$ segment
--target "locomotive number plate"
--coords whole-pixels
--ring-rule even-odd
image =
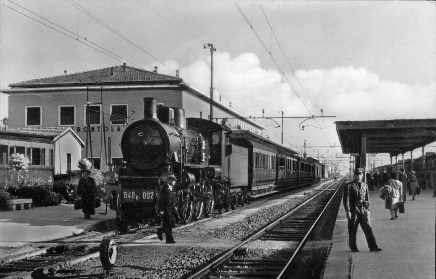
[[[124,190],[123,189],[122,195],[123,201],[126,202],[152,202],[155,197],[155,193],[154,191],[138,189],[128,189]]]

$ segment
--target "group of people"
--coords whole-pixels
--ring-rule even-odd
[[[352,252],[359,252],[356,241],[356,236],[358,225],[360,225],[365,235],[370,252],[377,252],[383,250],[377,246],[370,222],[370,212],[369,191],[368,184],[363,181],[364,173],[364,168],[355,168],[353,180],[345,185],[343,197],[343,202],[348,222],[349,242],[349,246]],[[402,212],[404,209],[404,202],[406,201],[407,187],[409,191],[409,195],[412,195],[412,200],[415,200],[415,195],[419,193],[419,188],[418,180],[413,169],[408,176],[402,168],[399,174],[392,172],[389,179],[384,182],[384,186],[380,186],[380,197],[384,199],[386,209],[390,210],[391,220],[398,219],[398,211]]]

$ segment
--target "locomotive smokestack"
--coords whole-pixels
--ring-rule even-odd
[[[157,100],[154,98],[144,98],[144,118],[147,119],[151,118],[156,119],[157,119]]]
[[[177,107],[173,107],[174,113],[174,122],[177,127],[184,129],[186,128],[186,123],[185,112],[183,108]]]

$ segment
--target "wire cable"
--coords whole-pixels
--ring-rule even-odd
[[[69,3],[78,10],[97,22],[102,25],[107,29],[115,34],[127,42],[135,47],[139,50],[155,60],[159,63],[163,65],[172,70],[176,71],[176,70],[172,68],[153,55],[149,52],[145,50],[125,36],[101,20],[83,7],[81,6],[73,0],[67,0],[68,4]]]
[[[310,114],[313,115],[313,114],[303,101],[302,98],[292,83],[286,75],[283,70],[279,65],[274,57],[271,52],[265,44],[260,36],[254,27],[244,13],[241,7],[235,2],[233,2],[235,6],[238,10],[255,35],[258,40],[261,44],[272,60],[282,75],[288,82],[303,105]]]
[[[39,15],[32,11],[10,0],[7,0],[11,3],[32,14],[45,21],[45,22],[26,14],[0,2],[0,4],[7,8],[16,12],[16,13],[20,14],[53,30],[78,42],[113,59],[122,62],[128,62],[129,64],[139,68],[144,69],[134,63],[128,61],[119,55],[91,41],[90,41],[76,33],[44,17]],[[46,22],[51,24],[55,26],[55,27],[49,25]]]

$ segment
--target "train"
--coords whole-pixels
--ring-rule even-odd
[[[156,98],[144,98],[144,118],[134,122],[125,129],[121,139],[121,148],[123,156],[123,164],[119,171],[118,181],[119,187],[115,199],[116,221],[120,231],[126,231],[129,224],[159,220],[157,207],[160,191],[166,175],[174,174],[177,179],[175,194],[177,218],[180,224],[211,216],[214,209],[220,212],[244,205],[254,198],[273,192],[285,191],[315,183],[325,176],[325,166],[313,158],[301,158],[296,151],[253,132],[232,127],[202,118],[186,118],[184,109],[179,107],[158,106]]]

